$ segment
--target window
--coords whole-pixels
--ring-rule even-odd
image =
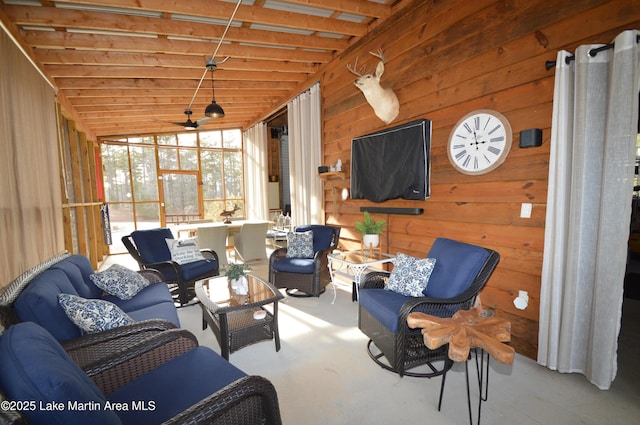
[[[241,215],[244,208],[243,155],[242,132],[238,129],[232,129],[125,138],[115,141],[102,141],[101,146],[104,189],[106,201],[109,207],[113,245],[110,253],[127,252],[121,244],[121,237],[136,229],[150,228],[202,218],[220,221],[220,212],[239,206]],[[175,187],[183,181],[183,186]]]

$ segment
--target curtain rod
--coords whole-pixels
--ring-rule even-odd
[[[600,52],[614,48],[615,43],[611,43],[597,48],[594,48],[589,51],[589,56],[594,57]],[[548,70],[556,66],[556,61],[545,61],[545,69]],[[565,62],[568,66],[571,61],[575,60],[575,55],[565,57]],[[640,44],[640,35],[636,35],[636,42]]]

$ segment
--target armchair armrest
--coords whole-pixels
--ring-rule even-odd
[[[376,288],[381,289],[385,288],[389,277],[391,272],[385,271],[371,271],[366,274],[364,279],[361,281],[360,288],[363,289],[371,289]]]
[[[218,254],[214,251],[210,249],[200,249],[201,254],[202,254],[205,259],[215,259],[218,263],[219,265],[219,258]]]
[[[60,343],[74,361],[83,369],[100,360],[132,346],[149,337],[164,331],[177,328],[174,324],[168,321],[159,319],[154,319],[137,322],[129,325],[91,334],[84,335],[80,337],[65,341]]]
[[[198,346],[198,342],[195,336],[188,331],[181,329],[172,329],[154,335],[125,350],[116,353],[89,366],[84,369],[85,373],[92,379],[103,393],[107,394],[174,358]]]
[[[271,382],[261,376],[247,376],[236,381],[165,422],[164,425],[191,424],[207,424],[214,423],[224,425],[234,425],[240,423],[262,423],[266,425],[278,425],[282,424],[276,391]]]
[[[314,262],[316,273],[323,271],[328,268],[328,256],[335,248],[331,246],[326,249],[319,250],[315,252],[314,257]]]
[[[288,251],[287,247],[283,247],[275,249],[272,253],[271,252],[270,259],[271,261],[275,261],[280,260],[286,258],[286,255]]]
[[[269,269],[271,272],[273,263],[280,260],[285,259],[288,251],[287,247],[276,248],[270,255],[269,258]]]
[[[136,272],[138,273],[147,279],[151,283],[165,282],[164,281],[164,277],[161,272],[155,269],[151,268],[140,270]]]
[[[176,262],[172,260],[168,260],[164,261],[151,263],[144,263],[144,269],[158,269],[158,267],[165,267],[167,266],[172,267],[178,274],[179,268],[179,264]]]

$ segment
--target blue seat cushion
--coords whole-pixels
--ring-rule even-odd
[[[74,363],[56,340],[43,328],[32,322],[24,322],[11,326],[0,338],[0,386],[9,399],[20,401],[34,401],[38,407],[34,409],[22,410],[32,424],[119,424],[120,420],[114,412],[103,409],[106,398],[82,370]],[[92,406],[100,406],[100,409],[81,410],[68,404],[75,402]],[[50,406],[54,403],[62,403],[62,410],[42,410],[39,406]]]
[[[313,233],[313,249],[314,253],[329,248],[331,244],[334,232],[334,227],[322,225],[314,224],[308,225],[301,225],[296,227],[295,232],[305,232],[311,230]]]
[[[489,252],[482,247],[443,238],[437,238],[426,257],[436,259],[436,263],[428,284],[424,292],[425,296],[437,298],[451,298],[460,294],[470,287],[476,276],[483,266],[489,256]]]
[[[37,323],[51,333],[56,340],[63,341],[81,336],[81,330],[71,322],[58,302],[58,294],[62,293],[73,295],[79,295],[76,287],[71,282],[66,272],[59,267],[45,270],[30,282],[15,301],[14,306],[18,317],[22,322],[31,321]]]
[[[277,271],[284,272],[294,273],[309,274],[313,274],[315,266],[314,259],[310,258],[286,258],[279,260],[272,262],[272,268]]]
[[[167,228],[156,228],[158,229],[138,230],[131,233],[131,236],[143,260],[148,263],[153,263],[171,260],[171,253],[166,243],[166,239],[174,239],[171,230]]]
[[[136,296],[129,300],[122,300],[115,296],[109,295],[105,295],[102,299],[109,301],[115,304],[136,321],[140,321],[152,319],[164,319],[180,327],[180,323],[176,308],[173,302],[172,296],[166,283],[160,282],[149,285],[142,289]]]
[[[182,280],[187,281],[196,279],[201,276],[206,275],[218,270],[218,262],[214,259],[204,259],[206,260],[201,260],[183,264],[179,266],[182,273]],[[163,275],[167,282],[177,282],[176,270],[170,265],[164,265],[155,267]]]
[[[219,355],[207,347],[197,347],[188,352],[169,361],[112,392],[107,395],[107,399],[112,402],[128,402],[132,400],[153,401],[153,409],[143,410],[141,409],[117,412],[123,424],[160,424],[212,394],[246,375],[246,374],[225,360]]]
[[[103,294],[102,299],[109,301],[117,305],[124,311],[128,313],[137,310],[149,307],[163,302],[172,300],[172,296],[167,284],[164,282],[160,282],[156,283],[153,283],[139,291],[137,295],[128,300],[123,300],[113,295]]]
[[[381,323],[392,332],[398,333],[398,317],[403,304],[412,297],[407,296],[380,288],[372,288],[359,291],[359,299],[360,307],[366,310]]]

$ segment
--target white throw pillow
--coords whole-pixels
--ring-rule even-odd
[[[426,288],[437,259],[429,258],[422,259],[410,256],[402,253],[398,253],[394,262],[394,267],[391,273],[385,289],[399,293],[406,296],[420,297],[425,296],[423,292]]]
[[[74,324],[87,333],[94,333],[134,323],[135,321],[116,305],[105,300],[95,299],[86,299],[75,295],[67,294],[58,294],[58,301],[68,317]]]
[[[197,261],[204,259],[197,244],[196,238],[189,239],[184,239],[180,240],[174,239],[165,239],[168,247],[171,253],[172,260],[180,264],[184,264]]]
[[[91,281],[98,287],[107,293],[115,296],[123,300],[128,300],[132,298],[141,290],[151,283],[139,273],[117,264],[114,264],[104,271],[96,273],[90,276]]]

